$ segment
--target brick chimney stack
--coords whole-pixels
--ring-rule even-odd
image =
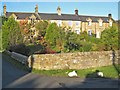
[[[38,13],[38,5],[36,5],[35,9],[35,13]]]
[[[3,8],[3,15],[6,16],[6,5],[4,5]]]
[[[61,8],[58,6],[57,11],[59,16],[60,14],[61,16]]]
[[[78,9],[75,9],[75,15],[78,15]]]

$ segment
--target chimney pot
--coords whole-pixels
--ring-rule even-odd
[[[35,9],[35,13],[38,13],[38,5],[36,5]]]
[[[3,7],[3,13],[5,17],[6,15],[6,3]]]
[[[78,15],[78,9],[75,9],[75,15]]]
[[[111,18],[112,18],[112,14],[108,14],[108,17]]]

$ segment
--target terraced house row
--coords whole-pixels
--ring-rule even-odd
[[[3,10],[3,12],[4,16],[8,18],[12,16],[19,22],[19,21],[24,20],[25,20],[27,17],[29,22],[39,22],[41,20],[47,20],[49,22],[54,23],[54,21],[57,25],[62,27],[66,29],[64,30],[69,30],[78,34],[79,34],[84,31],[86,31],[90,36],[93,32],[96,36],[96,38],[100,38],[101,32],[106,28],[111,27],[114,21],[113,17],[112,19],[112,14],[108,14],[107,16],[93,16],[79,15],[78,13],[78,9],[75,9],[75,13],[73,14],[63,14],[60,7],[57,7],[56,13],[42,13],[38,11],[38,5],[35,6],[35,11],[33,12],[7,12],[6,9],[6,5],[4,5]]]

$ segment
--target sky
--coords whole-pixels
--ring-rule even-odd
[[[33,2],[19,2],[13,1],[15,2],[6,1],[2,1],[2,6],[0,3],[0,6],[4,7],[3,6],[5,3],[7,7],[7,11],[12,12],[34,12],[35,10],[35,5],[38,4],[40,14],[41,13],[57,13],[56,9],[57,9],[58,6],[60,6],[63,14],[74,14],[74,10],[77,8],[79,12],[79,15],[86,15],[101,16],[108,16],[109,12],[110,14],[111,12],[113,19],[118,20],[118,2],[62,2],[64,1],[60,2],[62,1],[54,2],[37,2],[39,1]]]

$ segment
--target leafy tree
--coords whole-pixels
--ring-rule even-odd
[[[53,23],[49,25],[46,31],[45,38],[45,39],[47,42],[47,43],[50,47],[50,48],[59,50],[63,49],[63,48],[64,44],[63,46],[64,42],[64,33],[65,35],[64,31],[61,31],[63,30],[59,27],[58,27],[56,23]]]
[[[30,42],[31,37],[30,39],[31,36],[31,32],[30,30],[31,26],[31,23],[28,23],[28,18],[24,19],[26,20],[22,20],[19,22],[20,30],[24,38],[23,42],[26,44],[29,44]],[[31,41],[32,41],[32,40],[31,39]]]
[[[102,38],[101,37],[102,40],[103,45],[104,43],[104,48],[105,50],[118,49],[118,27],[114,24],[112,27],[108,28],[103,31],[101,36]]]
[[[22,43],[23,38],[22,37],[19,25],[14,19],[14,18],[11,17],[12,18],[9,18],[7,22],[6,20],[3,26],[2,24],[2,42],[3,40],[2,45],[3,49],[10,48],[8,47],[12,46]]]
[[[45,36],[45,32],[47,31],[45,31],[48,25],[48,22],[46,21],[41,21],[35,24],[35,26],[36,30],[40,32],[38,32],[39,34],[39,35],[44,37]]]

